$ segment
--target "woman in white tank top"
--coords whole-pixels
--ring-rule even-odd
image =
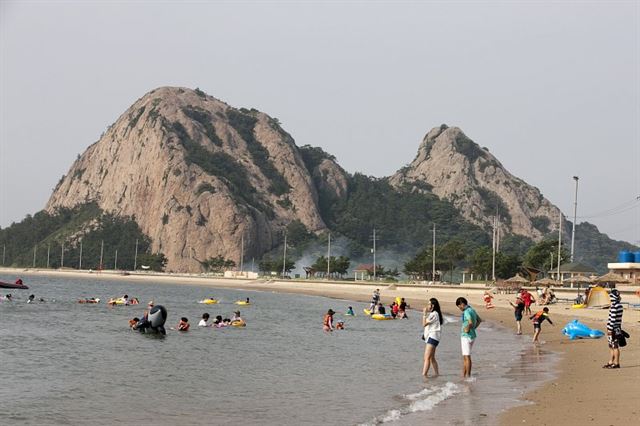
[[[425,342],[424,364],[422,373],[426,378],[432,364],[435,373],[433,377],[437,377],[439,375],[438,364],[435,358],[436,349],[439,343],[441,336],[441,327],[443,322],[443,318],[438,300],[432,297],[423,312],[422,323],[424,330],[423,338]]]

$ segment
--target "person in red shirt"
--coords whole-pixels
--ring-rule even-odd
[[[531,293],[524,289],[521,289],[520,296],[525,306],[525,314],[527,315],[531,315],[531,310],[530,308],[531,304],[536,302]]]

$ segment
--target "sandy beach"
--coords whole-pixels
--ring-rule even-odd
[[[561,355],[556,378],[523,397],[527,403],[503,413],[500,418],[503,425],[526,424],[549,425],[620,425],[637,422],[640,406],[637,400],[640,393],[640,310],[624,309],[623,328],[632,335],[626,347],[622,349],[620,370],[609,370],[600,368],[608,361],[609,353],[605,339],[570,340],[559,332],[569,320],[578,318],[591,327],[603,330],[607,319],[608,309],[573,310],[567,302],[550,305],[550,316],[554,324],[543,327],[541,338],[544,342],[544,347]],[[180,275],[156,274],[140,274],[124,275],[116,273],[93,273],[77,271],[46,271],[0,268],[0,273],[23,278],[28,285],[28,275],[71,276],[89,279],[137,280],[171,284],[184,284],[325,296],[345,300],[369,301],[372,291],[380,287],[383,302],[388,303],[397,296],[405,297],[413,309],[422,309],[427,299],[431,297],[438,298],[446,314],[460,315],[454,304],[456,298],[462,296],[467,298],[485,320],[494,321],[515,330],[513,311],[507,301],[516,299],[513,294],[498,294],[494,298],[495,309],[485,310],[482,301],[483,288],[453,286],[448,288],[405,285],[390,286],[386,283],[339,283],[316,281],[256,280],[227,279]],[[532,335],[531,321],[522,319],[523,334]],[[638,296],[623,293],[623,302],[639,303]],[[483,338],[480,327],[479,338]]]

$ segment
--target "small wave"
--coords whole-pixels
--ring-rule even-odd
[[[396,409],[390,410],[383,415],[375,418],[371,423],[367,423],[367,425],[377,425],[397,421],[403,416],[413,413],[432,410],[437,405],[453,395],[460,392],[459,386],[451,382],[447,382],[444,386],[433,386],[416,393],[404,395],[404,399],[412,402],[407,406]]]

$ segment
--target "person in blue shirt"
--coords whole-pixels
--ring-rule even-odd
[[[463,360],[463,377],[466,378],[471,376],[472,363],[471,354],[471,350],[476,338],[476,330],[480,323],[481,319],[473,308],[468,305],[468,301],[463,297],[459,297],[456,301],[456,305],[462,312],[461,339],[461,345]]]

